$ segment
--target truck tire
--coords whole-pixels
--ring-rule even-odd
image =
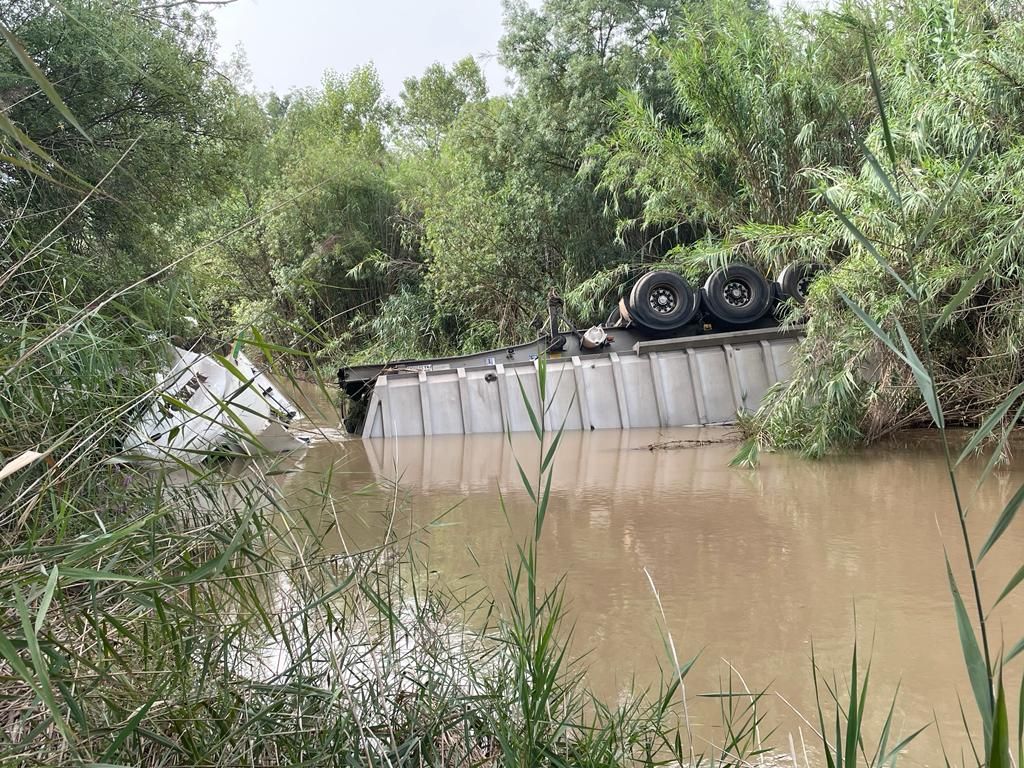
[[[703,289],[703,298],[705,306],[710,313],[720,320],[732,324],[752,323],[762,318],[770,308],[773,297],[773,292],[767,280],[755,269],[745,264],[736,263],[717,269],[708,277]]]
[[[783,298],[791,298],[799,305],[803,305],[806,301],[809,288],[812,281],[818,274],[826,269],[824,265],[817,262],[793,262],[783,267],[776,280]]]
[[[660,333],[678,330],[692,321],[697,312],[699,299],[685,279],[677,273],[665,271],[652,271],[640,278],[634,285],[628,302],[630,315],[636,325],[651,332]]]

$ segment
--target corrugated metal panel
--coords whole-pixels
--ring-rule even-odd
[[[734,422],[737,412],[756,409],[769,386],[789,376],[791,354],[798,337],[775,333],[768,339],[744,332],[719,336],[714,344],[706,337],[637,343],[631,352],[549,358],[548,365],[549,406],[545,418],[545,428],[574,430],[693,426]],[[539,397],[536,360],[467,368],[452,368],[385,375],[378,377],[362,432],[364,438],[416,435],[463,434],[528,431],[533,428],[523,399],[524,393],[537,413]]]

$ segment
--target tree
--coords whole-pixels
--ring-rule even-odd
[[[667,69],[652,46],[653,35],[668,35],[684,4],[678,0],[646,0],[640,3],[611,0],[547,0],[539,10],[517,1],[505,5],[506,33],[500,44],[501,60],[516,76],[514,94],[461,109],[443,142],[433,184],[427,181],[422,207],[423,235],[430,262],[426,279],[438,310],[459,317],[456,323],[475,343],[496,344],[531,338],[543,316],[548,289],[569,293],[606,268],[625,263],[645,247],[643,241],[617,242],[615,220],[596,187],[597,175],[586,163],[585,149],[605,137],[612,126],[607,103],[623,88],[640,87],[654,99],[665,92]],[[583,323],[598,319],[592,309],[575,302],[569,306],[573,321]]]
[[[137,0],[73,0],[57,5],[41,0],[17,0],[3,21],[55,89],[76,121],[77,126],[23,73],[9,44],[0,53],[0,101],[13,125],[36,144],[6,138],[2,153],[20,162],[0,161],[0,172],[7,180],[0,188],[0,208],[7,213],[19,210],[18,235],[25,243],[39,243],[58,220],[63,223],[50,241],[51,256],[63,259],[67,275],[77,276],[92,293],[109,287],[113,278],[136,279],[167,261],[170,231],[184,210],[220,192],[230,178],[239,149],[246,141],[245,126],[236,119],[235,87],[216,72],[211,23],[182,6],[147,6]],[[94,184],[101,185],[76,212],[65,220]],[[39,184],[38,169],[49,173],[58,183]]]
[[[297,91],[284,98],[271,96],[252,119],[263,126],[265,138],[249,155],[245,173],[230,194],[224,196],[202,216],[216,228],[230,232],[250,219],[254,223],[221,240],[193,264],[192,275],[210,310],[223,322],[239,330],[251,324],[260,325],[279,341],[295,347],[333,354],[339,350],[351,351],[366,344],[370,324],[384,301],[399,287],[409,269],[416,273],[402,235],[399,202],[393,181],[397,163],[386,142],[394,114],[394,106],[384,95],[379,78],[373,67],[362,67],[344,75],[326,74],[321,89]]]
[[[660,101],[669,95],[665,64],[654,42],[672,37],[688,3],[681,0],[546,0],[538,10],[522,0],[505,0],[506,33],[499,46],[503,63],[516,75],[520,93],[536,107],[537,126],[555,145],[564,144],[564,154],[578,161],[588,143],[605,134],[611,125],[607,104],[623,89],[637,89]]]
[[[683,33],[663,46],[674,95],[674,113],[634,90],[620,94],[615,103],[616,128],[591,152],[602,161],[603,186],[624,200],[641,202],[643,223],[663,227],[684,225],[698,234],[731,239],[738,224],[792,224],[810,206],[813,186],[829,169],[850,167],[858,156],[857,142],[871,116],[861,63],[848,52],[858,46],[861,32],[847,21],[828,15],[791,11],[786,18],[722,1],[691,9]]]
[[[486,80],[473,57],[466,57],[458,62],[449,70],[439,63],[432,64],[420,77],[406,79],[400,96],[402,104],[397,120],[400,133],[413,150],[423,148],[435,154],[439,151],[442,140],[466,105],[483,101],[487,94]]]

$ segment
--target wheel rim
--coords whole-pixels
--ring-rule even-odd
[[[666,286],[657,286],[648,293],[648,302],[652,310],[661,315],[668,315],[673,313],[679,305],[679,298],[675,291]]]
[[[738,279],[731,279],[723,286],[722,293],[724,301],[732,307],[740,308],[750,304],[752,297],[752,291],[750,286],[746,281]]]

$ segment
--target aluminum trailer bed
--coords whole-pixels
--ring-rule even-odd
[[[791,353],[804,327],[782,328],[767,320],[755,328],[712,333],[700,328],[683,335],[659,339],[632,328],[610,328],[606,343],[596,349],[586,349],[582,332],[563,333],[531,343],[458,357],[419,360],[346,368],[339,371],[339,385],[353,398],[367,407],[359,432],[364,439],[422,435],[487,433],[532,430],[522,391],[538,406],[537,357],[547,353],[549,402],[544,418],[547,429],[587,430],[711,425],[734,422],[738,412],[756,409],[769,386],[789,378]]]

